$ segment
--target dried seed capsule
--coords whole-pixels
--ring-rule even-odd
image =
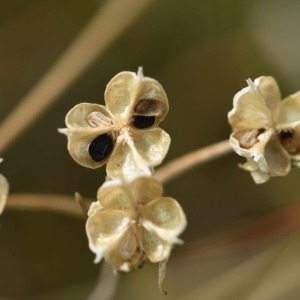
[[[134,116],[133,119],[133,124],[136,128],[143,129],[151,127],[155,122],[155,116]]]
[[[137,114],[147,116],[157,116],[162,115],[164,114],[166,109],[165,108],[163,104],[163,103],[153,99],[140,99],[138,103],[135,108],[134,112]]]
[[[99,162],[103,160],[108,157],[108,156],[111,152],[113,148],[113,141],[110,135],[106,134],[104,134],[99,136],[92,141],[88,147],[88,152],[91,157],[95,162]]]
[[[109,82],[105,91],[105,106],[94,103],[81,103],[72,108],[66,116],[66,122],[67,128],[58,131],[68,136],[68,149],[73,159],[82,166],[94,169],[102,166],[107,163],[107,173],[109,178],[128,178],[139,172],[144,172],[150,175],[150,168],[159,165],[168,151],[170,140],[169,135],[158,126],[168,112],[168,99],[162,87],[156,80],[144,76],[140,67],[137,73],[129,72],[122,72],[118,74]]]
[[[294,133],[291,129],[284,129],[279,132],[279,137],[281,144],[289,154],[294,155],[298,154],[299,152],[298,140]]]

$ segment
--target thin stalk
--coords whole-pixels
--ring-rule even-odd
[[[158,169],[155,174],[155,177],[163,183],[168,182],[177,177],[183,173],[199,165],[220,157],[232,151],[232,149],[229,144],[228,139],[223,141],[219,142],[200,149],[189,153],[182,156],[176,159],[175,159],[163,166]]]
[[[59,213],[69,215],[76,217],[83,218],[84,216],[80,207],[74,200],[74,197],[67,196],[63,195],[45,194],[27,194],[10,194],[7,201],[6,208],[7,209],[21,210],[47,211]]]
[[[118,284],[119,274],[115,273],[112,268],[111,266],[106,263],[104,263],[101,268],[101,270],[96,283],[95,287],[91,293],[86,300],[109,300],[113,298],[115,294],[117,285]]]

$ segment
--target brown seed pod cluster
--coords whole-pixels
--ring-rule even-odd
[[[67,128],[59,130],[68,136],[68,150],[75,161],[83,166],[91,168],[97,168],[107,164],[107,175],[111,178],[129,178],[140,172],[144,173],[147,169],[150,176],[149,168],[159,165],[167,154],[170,143],[170,137],[165,131],[158,127],[159,123],[164,119],[169,109],[167,96],[163,88],[156,80],[143,76],[141,67],[137,73],[130,72],[122,72],[118,74],[108,83],[104,96],[106,106],[92,103],[81,103],[72,108],[66,116],[66,122]]]
[[[97,195],[97,201],[90,206],[86,227],[90,248],[96,255],[95,262],[99,262],[103,257],[116,271],[126,272],[140,268],[146,259],[154,263],[161,263],[160,273],[160,290],[166,262],[174,244],[182,242],[177,238],[186,227],[186,219],[182,209],[177,201],[172,198],[162,196],[163,190],[162,184],[152,176],[153,168],[161,163],[168,151],[170,143],[170,136],[158,126],[165,117],[169,110],[168,100],[165,91],[157,81],[144,75],[140,67],[137,73],[129,72],[122,72],[116,75],[108,84],[104,95],[105,105],[90,103],[81,103],[72,108],[66,116],[66,123],[67,127],[58,131],[67,135],[69,153],[77,163],[89,168],[97,168],[106,164],[107,180],[99,189]]]
[[[243,169],[250,171],[253,178],[256,183],[262,183],[274,176],[283,176],[289,173],[291,167],[296,167],[300,166],[300,92],[291,95],[281,101],[281,95],[277,83],[273,77],[262,76],[258,78],[253,82],[249,79],[248,86],[235,95],[233,102],[233,108],[228,115],[229,122],[233,131],[230,137],[230,142],[234,151],[247,159],[246,163],[242,165]]]

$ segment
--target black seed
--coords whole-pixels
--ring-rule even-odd
[[[133,119],[133,125],[137,128],[142,129],[151,127],[154,124],[155,120],[155,116],[134,116]]]
[[[280,132],[279,134],[280,140],[284,141],[283,140],[291,139],[293,136],[293,132],[291,130],[285,129],[281,131]]]
[[[108,157],[108,156],[111,152],[113,148],[113,141],[110,135],[106,134],[103,134],[94,139],[90,144],[88,148],[88,152],[91,157],[95,162],[99,162],[103,160]]]

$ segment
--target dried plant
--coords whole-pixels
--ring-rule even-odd
[[[130,72],[122,72],[118,74],[108,83],[105,93],[106,107],[101,105],[89,103],[80,103],[70,110],[66,117],[66,124],[68,128],[58,130],[68,136],[68,149],[74,160],[85,167],[94,168],[100,167],[107,163],[107,180],[99,189],[97,196],[97,202],[92,203],[89,209],[86,229],[90,248],[96,255],[95,263],[100,261],[104,257],[106,261],[112,265],[115,271],[129,272],[142,266],[146,258],[155,263],[165,264],[169,257],[173,244],[181,242],[177,237],[184,229],[186,225],[186,218],[178,202],[170,197],[162,197],[163,188],[158,180],[152,177],[152,168],[160,164],[169,149],[170,139],[169,135],[157,126],[165,117],[169,109],[167,97],[162,87],[156,80],[144,76],[140,67],[137,74]],[[159,272],[159,288],[163,291],[161,285],[165,273]]]
[[[238,154],[247,158],[247,162],[241,167],[250,172],[256,183],[263,183],[273,176],[284,176],[289,172],[292,166],[297,167],[300,165],[300,91],[286,98],[282,102],[278,85],[273,77],[263,77],[257,78],[253,83],[250,79],[247,81],[249,86],[235,95],[233,109],[229,112],[228,117],[230,123],[233,129],[233,132],[230,137],[230,143],[234,150]]]
[[[105,260],[100,277],[88,300],[107,300],[112,298],[116,290],[118,274],[139,271],[147,263],[158,263],[158,287],[162,294],[166,294],[162,287],[166,272],[167,261],[179,283],[186,261],[179,259],[168,261],[174,246],[183,242],[179,237],[187,227],[187,221],[181,205],[183,199],[176,200],[164,194],[164,184],[191,168],[219,157],[233,151],[247,160],[240,167],[250,173],[255,183],[262,184],[274,177],[287,175],[292,169],[300,166],[300,91],[282,99],[276,80],[268,75],[253,80],[247,79],[248,86],[237,93],[233,99],[233,108],[228,114],[228,120],[233,132],[228,139],[184,155],[157,169],[167,155],[171,140],[170,135],[160,127],[169,111],[169,102],[163,87],[157,80],[144,76],[141,66],[136,73],[127,71],[118,74],[108,83],[104,95],[104,104],[80,102],[68,112],[65,119],[66,127],[58,130],[67,136],[67,147],[71,156],[78,164],[91,169],[106,166],[106,180],[99,187],[94,201],[84,200],[77,192],[74,200],[64,196],[37,194],[10,195],[7,202],[9,185],[5,177],[0,174],[0,215],[5,207],[26,210],[50,210],[69,215],[84,217],[89,249],[95,254],[95,264]],[[273,299],[288,299],[289,292],[299,284],[298,252],[299,233],[289,233],[299,227],[299,207],[295,206],[261,223],[255,222],[248,228],[237,229],[216,239],[217,243],[203,239],[201,249],[206,249],[199,254],[199,246],[191,243],[187,251],[191,260],[198,259],[205,261],[209,256],[212,269],[219,252],[229,253],[230,259],[237,254],[237,249],[252,250],[253,239],[259,240],[260,234],[282,239],[277,243],[272,241],[271,246],[209,280],[183,295],[179,295],[176,299],[188,300],[201,299],[209,300],[240,299],[258,300]],[[110,0],[103,6],[48,72],[24,98],[0,128],[0,151],[6,149],[15,138],[82,74],[136,18],[152,0],[125,0],[126,10],[121,9],[118,0]],[[255,235],[262,228],[267,228],[266,232]],[[291,279],[283,276],[291,272]]]
[[[164,294],[162,286],[166,271],[166,264],[174,245],[183,243],[178,237],[183,232],[187,223],[185,215],[179,203],[174,198],[163,196],[162,184],[197,164],[216,158],[229,152],[231,147],[240,155],[246,157],[248,161],[241,167],[250,172],[256,183],[262,183],[274,176],[285,176],[290,170],[291,166],[299,166],[299,132],[300,116],[299,112],[300,98],[297,93],[281,101],[278,87],[274,77],[260,77],[253,82],[248,80],[249,87],[243,89],[234,96],[233,108],[227,116],[234,132],[230,135],[230,142],[224,141],[193,152],[171,162],[154,173],[153,168],[161,163],[169,150],[170,136],[157,126],[165,117],[169,109],[168,99],[161,85],[155,80],[144,76],[140,67],[138,72],[121,72],[112,79],[107,86],[105,97],[106,106],[90,103],[79,103],[66,114],[66,128],[58,130],[68,137],[68,150],[76,162],[88,168],[97,168],[106,164],[107,176],[106,181],[98,188],[97,201],[91,203],[84,201],[80,195],[76,193],[76,201],[81,207],[86,218],[86,231],[91,251],[96,254],[95,264],[104,259],[113,269],[115,273],[125,273],[142,268],[146,260],[159,264],[159,289]],[[25,206],[39,208],[52,208],[71,213],[71,207],[58,207],[61,203],[43,206],[31,197]],[[1,213],[4,208],[8,191],[8,183],[1,174],[0,181],[0,203]],[[92,295],[97,295],[101,286],[100,282]],[[20,203],[14,203],[13,197],[9,205],[20,207]]]

